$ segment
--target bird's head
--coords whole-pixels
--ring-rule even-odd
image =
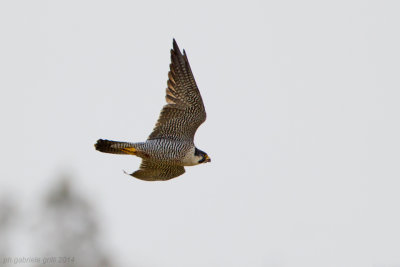
[[[211,160],[209,156],[205,152],[200,150],[196,148],[195,149],[195,156],[197,160],[198,158],[198,164],[204,163],[211,162]]]

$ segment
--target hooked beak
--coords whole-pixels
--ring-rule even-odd
[[[211,162],[211,160],[209,156],[207,155],[205,155],[205,158],[204,163]]]

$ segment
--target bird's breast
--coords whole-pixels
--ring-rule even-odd
[[[193,144],[188,142],[168,140],[166,139],[147,140],[141,147],[141,151],[147,154],[151,159],[155,160],[164,161],[184,166],[188,166],[197,165],[194,163],[198,162],[194,159],[194,152],[195,148]]]

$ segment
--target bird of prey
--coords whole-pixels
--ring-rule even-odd
[[[182,175],[185,171],[184,166],[192,166],[212,161],[206,153],[195,147],[194,142],[194,136],[197,129],[206,119],[206,114],[204,104],[190,67],[187,56],[184,49],[182,54],[174,38],[171,53],[171,61],[166,92],[166,100],[167,104],[162,108],[159,118],[152,132],[146,141],[134,143],[114,141],[99,139],[95,145],[96,150],[107,153],[134,155],[143,159],[139,169],[130,175],[139,179],[149,181],[157,181],[168,180]]]

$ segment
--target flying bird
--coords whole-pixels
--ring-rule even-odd
[[[212,161],[206,153],[199,149],[194,144],[194,136],[198,128],[206,119],[206,113],[202,98],[191,70],[187,56],[184,49],[182,54],[174,38],[171,52],[171,61],[166,92],[166,100],[167,104],[162,108],[159,118],[152,132],[146,141],[134,143],[114,141],[99,139],[95,145],[96,150],[106,153],[133,155],[140,157],[142,161],[139,169],[130,175],[139,179],[149,181],[157,181],[168,180],[182,175],[185,171],[184,166],[192,166]]]

